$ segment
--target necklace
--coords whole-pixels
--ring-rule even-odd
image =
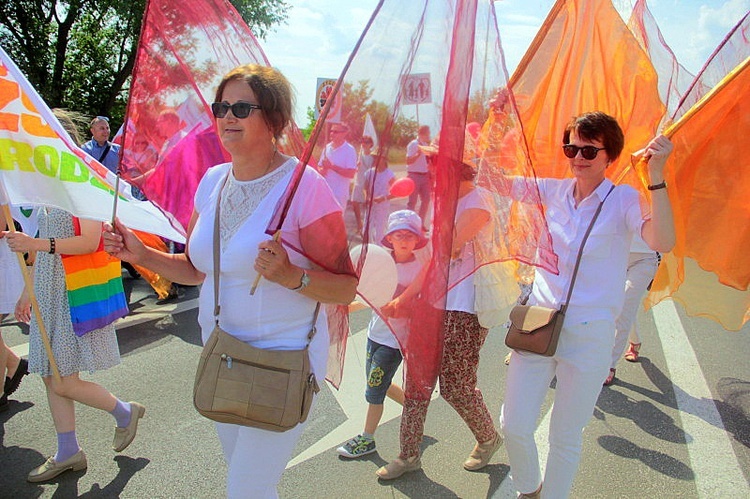
[[[273,152],[270,160],[263,173],[259,178],[261,178],[268,174],[269,171],[271,167],[272,166],[277,154],[277,149],[274,144],[273,151]]]

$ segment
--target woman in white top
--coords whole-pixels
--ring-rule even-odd
[[[349,260],[342,213],[325,180],[309,166],[302,172],[300,183],[282,227],[280,240],[276,243],[265,232],[277,204],[290,182],[299,160],[277,152],[275,143],[291,119],[292,108],[291,88],[285,77],[274,68],[251,64],[236,68],[224,77],[218,88],[212,108],[220,138],[233,161],[209,169],[195,193],[195,208],[188,227],[186,253],[168,254],[143,246],[132,232],[117,222],[114,232],[105,232],[105,250],[124,260],[150,268],[174,282],[194,285],[213,281],[213,230],[217,200],[220,195],[220,325],[230,334],[256,347],[268,349],[299,349],[304,347],[317,302],[347,304],[354,298],[357,282]],[[276,498],[276,486],[302,432],[304,424],[282,433],[229,424],[215,423],[228,466],[227,497]],[[321,312],[310,348],[311,365],[319,380],[325,376],[328,347],[328,333],[326,316]],[[207,285],[201,288],[198,317],[205,343],[213,328],[213,286]],[[263,277],[254,294],[250,296],[250,289],[258,274]],[[340,274],[318,267],[313,261],[329,269],[342,269]]]
[[[675,236],[672,212],[662,172],[673,145],[667,138],[659,135],[649,143],[643,154],[647,160],[652,192],[650,217],[643,218],[637,190],[625,185],[617,186],[608,197],[586,243],[573,293],[569,304],[555,355],[550,357],[515,350],[508,371],[501,421],[514,484],[523,497],[545,497],[566,498],[569,494],[580,459],[583,429],[590,418],[609,368],[615,333],[615,321],[623,305],[625,279],[631,242],[634,234],[640,234],[653,251],[669,251],[674,245]],[[613,185],[605,176],[607,166],[620,155],[624,144],[623,132],[615,119],[601,112],[590,112],[573,119],[563,133],[563,151],[568,159],[573,179],[536,179],[554,248],[559,258],[559,275],[537,268],[529,304],[557,308],[564,301],[583,236],[598,206]],[[540,410],[550,383],[555,375],[557,379],[550,425],[549,450],[543,488],[534,433]],[[527,180],[519,179],[513,181],[512,197],[519,198]]]
[[[496,429],[477,383],[477,376],[480,352],[489,331],[480,325],[474,306],[475,294],[472,275],[476,267],[474,241],[481,231],[489,228],[491,224],[490,207],[483,197],[481,189],[475,186],[474,181],[477,171],[472,165],[456,161],[455,165],[461,173],[455,217],[448,285],[442,329],[443,348],[439,374],[440,394],[454,409],[472,432],[477,442],[462,466],[470,472],[484,468],[504,441]],[[391,480],[421,468],[420,447],[423,437],[424,425],[430,400],[419,400],[406,396],[400,430],[400,456],[376,471],[380,479]],[[405,299],[422,288],[423,279],[419,279],[401,296]],[[406,383],[409,384],[409,361],[407,360]]]

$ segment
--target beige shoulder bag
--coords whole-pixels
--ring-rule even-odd
[[[219,206],[221,194],[218,195],[213,238],[214,280],[214,305],[215,327],[202,351],[194,384],[194,405],[200,414],[215,421],[253,427],[280,432],[287,431],[307,419],[314,395],[319,392],[319,386],[311,369],[308,352],[309,345],[316,332],[316,325],[321,303],[316,305],[306,347],[301,350],[269,350],[257,348],[239,340],[221,329],[219,322],[220,308],[218,298],[219,291],[220,253],[219,230]]]

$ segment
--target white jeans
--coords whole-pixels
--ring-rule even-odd
[[[294,428],[282,433],[231,424],[215,423],[217,431],[228,467],[227,486],[227,498],[232,499],[248,498],[257,499],[274,499],[278,497],[276,487],[302,433],[306,423],[299,424]]]
[[[615,343],[612,351],[611,368],[614,369],[625,350],[627,341],[634,343],[640,343],[636,318],[639,306],[650,282],[654,278],[658,265],[658,258],[655,252],[648,253],[630,253],[625,285],[625,301],[621,312],[616,320],[616,326]]]
[[[505,397],[501,411],[500,424],[504,433],[513,482],[519,492],[528,493],[535,491],[542,481],[534,434],[541,407],[552,379],[556,376],[557,380],[550,422],[549,439],[550,448],[544,477],[543,498],[564,498],[568,497],[580,459],[583,429],[591,417],[604,380],[608,372],[609,360],[614,338],[614,322],[602,320],[563,326],[556,354],[552,358],[514,350],[507,374]]]

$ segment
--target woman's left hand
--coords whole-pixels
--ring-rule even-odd
[[[652,182],[656,179],[660,181],[663,180],[663,171],[667,160],[673,149],[673,144],[668,138],[663,135],[657,135],[647,146],[643,152],[643,156],[648,162],[648,167]]]
[[[296,267],[289,260],[287,252],[279,242],[272,240],[267,240],[261,242],[258,246],[258,253],[254,265],[254,269],[264,278],[270,281],[291,289],[299,285],[299,274]]]
[[[35,239],[24,233],[20,232],[5,232],[5,238],[11,251],[22,253],[30,253],[38,249],[34,246]]]

